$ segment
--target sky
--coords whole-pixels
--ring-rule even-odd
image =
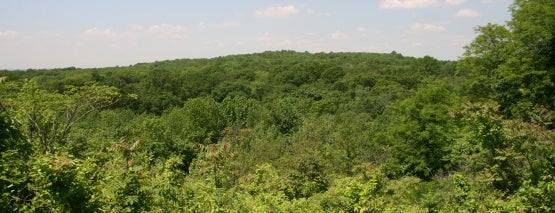
[[[505,24],[511,17],[508,8],[514,1],[508,0],[310,0],[289,1],[267,0],[99,0],[0,0],[0,70],[76,67],[85,68],[134,65],[138,63],[185,58],[210,58],[229,55],[254,53],[277,50],[289,50],[315,52],[362,52],[385,53],[395,51],[406,56],[422,57],[427,55],[443,60],[457,60],[464,51],[463,47],[471,42],[476,35],[474,29],[488,23]]]

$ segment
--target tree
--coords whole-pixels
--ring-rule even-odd
[[[555,62],[555,2],[546,0],[517,0],[511,7],[512,19],[507,26],[503,26],[491,24],[477,28],[479,34],[473,42],[466,47],[466,52],[458,67],[459,73],[469,73],[471,89],[471,95],[476,99],[492,99],[499,103],[504,116],[511,118],[521,118],[526,120],[530,119],[525,112],[544,107],[551,110],[555,109]],[[536,14],[546,14],[540,16]]]
[[[29,143],[28,144],[23,135],[20,131],[20,123],[15,120],[8,115],[4,107],[0,104],[0,158],[2,155],[1,153],[12,150],[13,151],[19,152],[22,154],[29,154],[32,148]]]
[[[327,82],[328,83],[333,83],[337,81],[338,79],[342,78],[345,74],[344,69],[339,66],[333,66],[326,69],[320,74],[320,78]]]
[[[32,192],[26,188],[28,178],[26,175],[28,169],[27,164],[28,158],[32,147],[27,142],[19,130],[18,122],[11,118],[5,111],[2,105],[0,103],[0,211],[5,212],[15,211],[20,208],[25,201],[22,199],[28,196],[32,196]]]
[[[388,162],[392,169],[388,175],[395,176],[395,173],[415,175],[424,179],[429,179],[441,169],[448,169],[450,165],[445,157],[449,152],[448,146],[453,142],[451,135],[455,130],[449,114],[450,110],[457,102],[457,96],[451,91],[450,86],[442,81],[438,80],[429,82],[418,89],[412,97],[406,99],[396,103],[389,109],[389,118],[390,122],[384,135],[384,139],[391,145],[391,155],[394,157]]]
[[[439,61],[436,59],[430,56],[425,56],[422,58],[416,59],[412,65],[411,66],[412,71],[417,73],[423,76],[438,75],[440,72],[441,65]]]
[[[244,96],[240,96],[232,97],[228,96],[221,102],[222,108],[222,113],[228,126],[239,128],[243,128],[247,127],[249,119],[252,115],[253,111],[255,111],[257,106],[254,100],[245,98]]]
[[[329,185],[329,181],[327,180],[322,167],[319,162],[315,159],[305,159],[300,161],[295,169],[289,174],[287,186],[285,190],[286,195],[291,199],[299,198],[306,197],[304,198],[311,197],[313,194],[321,192],[326,191]]]
[[[270,112],[271,122],[281,133],[286,134],[290,134],[296,131],[302,122],[300,113],[298,109],[293,102],[294,100],[290,98],[286,98],[282,99],[275,100],[270,107]]]
[[[507,24],[511,28],[512,38],[518,47],[516,55],[523,57],[521,62],[525,63],[535,70],[547,70],[555,68],[555,2],[548,0],[516,0],[510,9],[512,14],[512,20]]]
[[[485,26],[477,27],[475,31],[479,34],[471,44],[465,47],[466,51],[457,66],[457,70],[458,74],[463,76],[468,77],[467,87],[469,91],[469,96],[471,96],[475,99],[493,98],[495,94],[495,83],[500,76],[498,67],[506,61],[510,52],[509,31],[506,27],[494,24],[489,24]]]
[[[512,193],[528,182],[533,188],[539,183],[553,181],[552,175],[555,171],[555,164],[553,160],[555,157],[555,146],[553,142],[555,139],[555,132],[546,128],[533,123],[525,122],[521,120],[509,120],[503,119],[499,112],[499,105],[496,103],[467,103],[459,114],[462,115],[470,130],[469,145],[471,150],[467,155],[466,159],[472,159],[468,163],[474,171],[484,173],[491,176],[492,185],[497,189]],[[538,116],[552,116],[550,112]]]
[[[39,142],[41,149],[45,152],[54,153],[57,147],[55,146],[63,145],[68,134],[74,124],[82,119],[90,113],[110,106],[117,102],[121,96],[114,87],[100,86],[93,83],[88,83],[81,87],[68,86],[63,93],[48,92],[40,89],[34,81],[25,81],[15,97],[9,98],[6,102],[6,106],[11,113],[21,120],[26,128],[24,132],[30,140]]]
[[[323,194],[323,198],[321,204],[326,210],[328,212],[378,212],[384,211],[384,201],[381,193],[385,185],[383,175],[375,165],[367,164],[363,164],[353,168],[353,173],[360,174],[353,177],[344,177],[336,179],[327,191]]]
[[[179,137],[184,140],[193,144],[201,143],[206,144],[216,143],[222,136],[221,131],[225,128],[227,124],[221,109],[221,104],[217,102],[213,99],[208,97],[196,98],[187,100],[182,108],[176,108],[169,111],[164,117],[167,118],[167,122],[171,123],[170,132],[174,137]]]
[[[139,101],[142,110],[159,115],[165,110],[175,106],[182,105],[183,101],[177,95],[181,86],[182,78],[177,73],[168,71],[163,69],[155,69],[148,72],[137,86]]]

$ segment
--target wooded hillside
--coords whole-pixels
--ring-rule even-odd
[[[555,3],[547,0],[517,0],[511,9],[513,19],[505,26],[490,24],[476,28],[477,36],[458,61],[441,61],[429,56],[418,58],[404,56],[399,53],[311,53],[279,51],[205,59],[183,59],[137,64],[132,66],[90,69],[70,68],[46,70],[0,71],[0,212],[346,212],[553,212],[555,207]]]

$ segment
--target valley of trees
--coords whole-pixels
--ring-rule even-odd
[[[45,70],[0,71],[0,212],[554,212],[555,205],[555,2],[551,0],[516,0],[511,8],[512,18],[506,25],[487,24],[476,28],[477,35],[458,61],[441,61],[429,56],[421,58],[408,57],[396,52],[387,54],[367,53],[308,53],[289,51],[278,51],[204,59],[183,59],[137,64],[132,66],[90,69],[69,68]]]

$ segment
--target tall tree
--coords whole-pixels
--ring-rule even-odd
[[[507,26],[490,24],[476,29],[479,34],[473,42],[466,47],[466,52],[458,68],[460,73],[470,75],[471,95],[475,99],[492,99],[500,103],[500,109],[506,117],[530,119],[527,112],[543,107],[553,110],[555,109],[555,62],[555,2],[547,0],[517,0],[511,7],[512,19]]]
[[[393,158],[389,161],[389,165],[396,169],[390,170],[390,175],[401,175],[408,174],[415,175],[424,179],[428,179],[435,175],[439,170],[449,168],[449,163],[445,158],[449,153],[449,147],[452,142],[451,135],[455,129],[448,112],[456,103],[457,97],[446,83],[438,80],[430,82],[426,85],[418,89],[412,97],[406,99],[396,103],[389,109],[387,117],[390,121],[389,125],[384,133],[384,138],[391,146],[391,154]]]

